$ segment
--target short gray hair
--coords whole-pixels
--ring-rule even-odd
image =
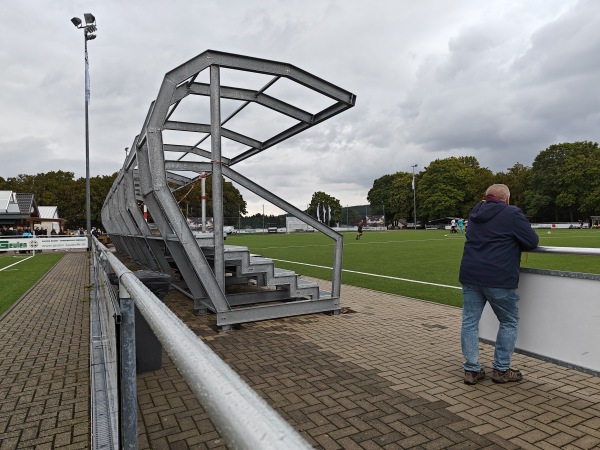
[[[487,189],[486,194],[487,195],[492,195],[499,198],[504,201],[506,201],[510,196],[510,191],[508,187],[506,185],[502,184],[493,184]]]

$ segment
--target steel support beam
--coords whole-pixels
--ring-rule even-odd
[[[172,258],[185,281],[179,285],[191,292],[196,304],[203,305],[217,313],[218,323],[225,327],[235,323],[323,311],[339,312],[343,240],[342,236],[231,168],[235,164],[245,160],[353,106],[356,100],[355,95],[291,64],[208,50],[166,74],[155,101],[151,103],[142,127],[103,206],[102,217],[116,247],[144,265],[167,272]],[[272,204],[297,217],[335,241],[331,294],[320,298],[318,287],[298,282],[296,275],[274,270],[271,262],[254,259],[250,262],[240,251],[235,263],[226,261],[224,234],[223,176],[253,192]],[[202,248],[191,230],[174,197],[173,185],[187,186],[197,178],[183,175],[182,171],[200,174],[204,172],[212,174],[212,193],[213,233],[201,239]],[[283,116],[298,122],[269,136],[257,138],[254,132],[241,132],[232,119],[246,112],[245,108],[251,103],[261,107],[252,109],[253,113],[267,109]],[[327,106],[317,111],[308,111],[266,92],[282,78],[327,98]],[[190,95],[208,96],[210,123],[184,122],[170,119]],[[241,283],[250,276],[259,288],[272,283],[279,290],[260,299],[260,294],[236,295],[233,310],[227,299],[225,278],[227,270],[236,272],[227,278],[230,284]],[[267,75],[272,78],[260,90],[221,85],[222,71],[237,71]],[[165,142],[163,134],[166,129],[175,134],[200,133],[205,135],[193,145]],[[139,200],[144,201],[157,229],[150,230],[139,209]],[[221,117],[222,99],[240,104],[226,118]],[[223,154],[229,140],[246,147],[232,155]],[[210,83],[196,82],[196,77],[208,69]],[[199,146],[210,137],[210,151]],[[258,307],[242,306],[251,301],[262,305]],[[268,300],[285,300],[282,304],[274,305]]]

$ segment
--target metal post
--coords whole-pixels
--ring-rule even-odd
[[[90,185],[90,176],[89,153],[89,129],[88,112],[89,102],[87,92],[87,84],[86,82],[85,91],[85,128],[86,150],[86,225],[88,240],[88,250],[91,250],[91,208]],[[86,77],[88,76],[87,71],[88,71],[87,50],[88,33],[87,28],[84,31],[84,48],[86,61],[85,62]]]
[[[413,175],[413,186],[412,184],[413,190],[413,199],[414,213],[413,217],[414,221],[414,228],[416,231],[416,225],[417,221],[416,214],[416,190],[415,175],[414,168],[418,166],[417,164],[410,166],[412,167]]]
[[[221,138],[220,81],[220,67],[213,64],[210,68],[210,103],[211,125],[211,147],[213,160],[212,165],[212,199],[214,248],[214,274],[217,282],[222,291],[225,292],[225,273],[223,223],[224,225],[223,200]]]
[[[119,287],[119,297],[121,314],[120,335],[120,348],[121,352],[120,356],[121,368],[121,411],[122,415],[121,420],[122,448],[129,449],[137,449],[137,398],[136,375],[136,353],[135,330],[135,310],[134,303],[125,287],[120,282]]]
[[[91,211],[90,188],[90,176],[89,153],[89,122],[88,118],[89,100],[89,68],[87,48],[87,41],[95,39],[96,35],[94,34],[97,30],[95,17],[89,13],[84,14],[85,20],[85,26],[78,17],[73,17],[71,21],[75,27],[84,31],[84,43],[85,85],[84,89],[85,107],[85,129],[86,151],[86,225],[88,240],[88,251],[91,250]]]
[[[201,217],[202,223],[202,232],[205,233],[206,231],[206,174],[202,174],[201,177],[201,197],[202,219]]]

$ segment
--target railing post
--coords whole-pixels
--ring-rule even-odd
[[[119,281],[119,298],[121,313],[120,338],[121,388],[121,420],[122,448],[129,449],[138,449],[137,420],[137,397],[136,374],[136,356],[134,303],[129,293],[123,284]]]

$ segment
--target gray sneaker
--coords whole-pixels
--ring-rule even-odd
[[[478,381],[486,379],[485,378],[485,373],[484,369],[481,369],[480,372],[465,371],[464,379],[464,383],[468,385],[473,385],[477,384]]]
[[[510,368],[503,372],[493,369],[492,380],[495,383],[501,383],[499,384],[510,382],[518,382],[522,380],[522,375],[520,371]]]

